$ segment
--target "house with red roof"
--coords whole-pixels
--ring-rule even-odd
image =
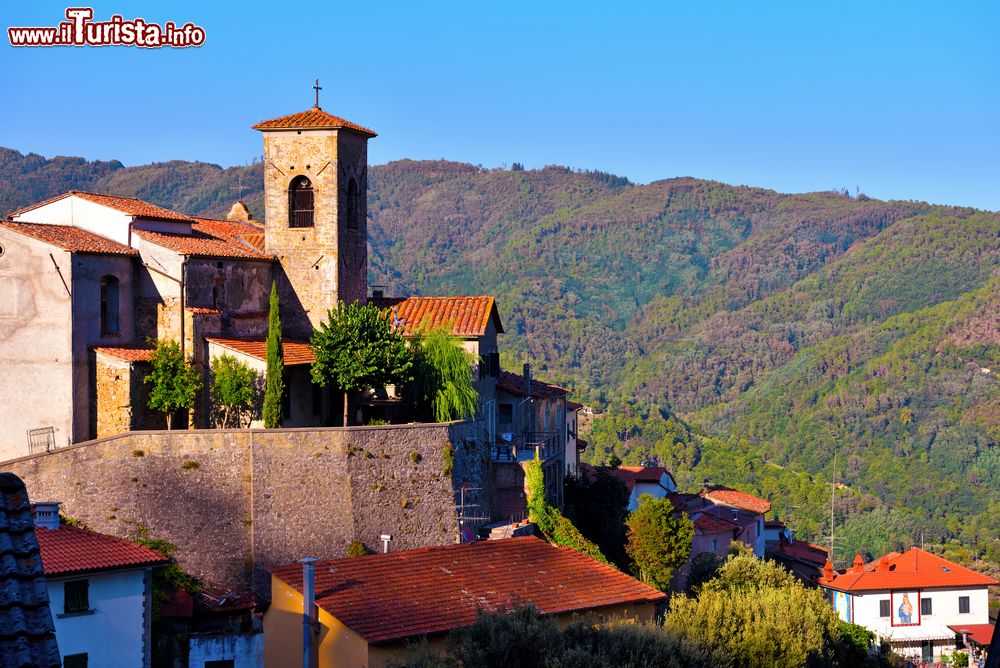
[[[425,641],[430,651],[443,652],[448,632],[474,624],[480,611],[497,612],[531,604],[543,614],[567,621],[577,614],[597,620],[626,619],[649,622],[666,598],[663,593],[571,549],[554,546],[530,536],[371,555],[314,563],[315,611],[310,618],[314,625],[310,640],[318,668],[346,666],[377,667],[403,658],[414,642]],[[264,617],[265,667],[282,668],[303,663],[304,568],[298,563],[271,569],[272,602]]]
[[[818,582],[842,620],[865,626],[891,644],[895,652],[915,661],[931,662],[939,660],[942,653],[949,653],[955,649],[957,635],[985,636],[989,624],[988,587],[1000,584],[997,580],[916,547],[901,553],[891,553],[866,564],[859,554],[851,567],[841,571],[835,571],[828,560]]]
[[[62,664],[66,667],[106,666],[110,668],[120,667],[149,666],[151,661],[152,568],[167,562],[167,558],[155,550],[123,539],[60,523],[57,503],[32,503],[34,523]]]
[[[210,386],[211,359],[223,354],[235,356],[262,373],[270,286],[275,282],[280,296],[286,360],[284,427],[335,426],[342,422],[341,392],[311,383],[309,337],[337,303],[369,300],[367,233],[367,142],[376,136],[372,130],[317,108],[256,123],[264,144],[264,221],[256,222],[242,203],[235,204],[226,219],[210,219],[174,211],[132,196],[75,190],[13,211],[0,222],[0,294],[13,296],[0,304],[0,460],[131,430],[166,428],[165,416],[146,409],[149,387],[142,382],[149,369],[150,339],[175,340],[201,373],[205,388]],[[497,335],[504,332],[493,296],[456,296],[387,298],[381,290],[371,295],[406,337],[425,327],[446,326],[479,361],[475,374],[484,414],[497,415],[495,389],[500,372]],[[373,397],[357,397],[348,415],[376,419],[392,408],[395,397],[392,388]],[[174,425],[220,426],[207,390],[193,411],[175,416]],[[254,423],[251,415],[238,426]]]
[[[618,466],[616,467],[600,467],[607,473],[624,483],[630,494],[628,508],[630,512],[636,509],[639,504],[639,499],[644,493],[658,499],[677,491],[677,487],[674,478],[664,467],[644,466]]]

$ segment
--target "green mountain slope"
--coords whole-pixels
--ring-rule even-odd
[[[922,534],[929,541],[961,540],[970,553],[1000,558],[1000,444],[998,393],[1000,215],[967,209],[826,193],[790,194],[682,177],[638,186],[614,175],[555,167],[529,171],[494,170],[453,162],[404,160],[369,168],[370,283],[387,285],[391,294],[496,294],[508,333],[503,342],[508,367],[530,360],[547,379],[573,387],[575,396],[608,412],[596,422],[587,456],[593,461],[662,462],[689,488],[708,480],[762,493],[809,538],[829,533],[830,479],[837,475],[838,556],[904,545]],[[0,149],[0,201],[6,211],[75,187],[134,196],[192,214],[222,215],[240,194],[261,215],[261,165],[225,169],[204,163],[169,162],[130,168],[72,158],[45,159]]]

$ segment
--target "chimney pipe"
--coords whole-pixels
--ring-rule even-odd
[[[313,668],[315,661],[314,643],[315,615],[314,565],[317,559],[313,558],[304,558],[298,561],[303,565],[303,668]]]
[[[60,524],[59,513],[59,507],[62,502],[37,502],[31,504],[31,508],[34,526],[53,530],[57,530]]]

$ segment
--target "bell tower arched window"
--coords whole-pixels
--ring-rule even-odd
[[[347,225],[348,229],[358,229],[359,210],[358,193],[358,187],[355,178],[350,178],[348,183],[347,192]]]
[[[115,276],[107,275],[100,279],[100,319],[102,336],[116,336],[120,335],[119,318],[119,281]]]
[[[313,227],[314,195],[311,182],[306,176],[301,175],[294,178],[289,185],[289,227]]]

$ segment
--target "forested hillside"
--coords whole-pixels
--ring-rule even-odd
[[[369,194],[371,280],[398,294],[497,294],[507,334],[502,343],[508,367],[530,359],[548,380],[572,386],[576,397],[606,414],[596,421],[587,457],[595,462],[664,463],[688,489],[710,480],[762,493],[808,538],[828,535],[831,477],[836,476],[837,561],[848,561],[857,548],[873,553],[919,541],[945,543],[953,558],[1000,557],[1000,226],[1000,214],[914,202],[885,202],[833,192],[790,195],[684,177],[640,185],[610,174],[551,167],[536,171],[488,169],[460,163],[405,160],[370,168]],[[253,211],[261,216],[261,165],[225,169],[202,163],[169,162],[132,168],[71,158],[45,159],[0,149],[0,203],[7,210],[75,187],[134,196],[191,214],[222,215],[241,192]]]

